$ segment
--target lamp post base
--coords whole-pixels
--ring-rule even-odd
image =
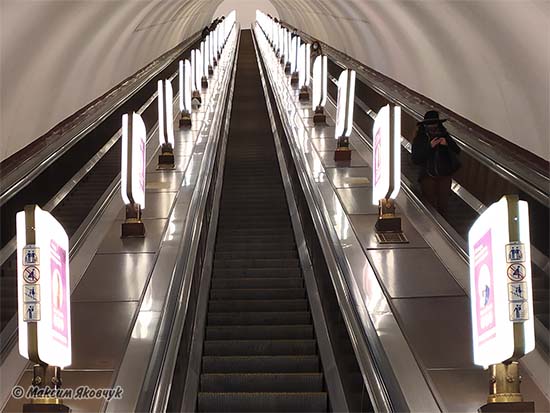
[[[322,107],[319,107],[315,109],[315,112],[313,117],[313,121],[315,125],[319,125],[326,124],[326,116]]]
[[[351,150],[348,148],[337,148],[334,153],[334,161],[339,162],[351,161]]]
[[[179,128],[181,129],[185,128],[189,128],[193,125],[192,124],[190,113],[186,112],[183,112],[179,120]]]
[[[192,107],[193,109],[197,109],[201,107],[202,103],[202,100],[201,95],[199,91],[196,90],[192,92]]]
[[[478,412],[483,413],[535,413],[535,406],[534,402],[497,402],[495,403],[488,403],[478,409]]]
[[[297,72],[295,72],[291,74],[291,86],[296,87],[298,86],[299,77]]]
[[[310,97],[309,89],[306,87],[302,87],[299,94],[299,101],[301,102],[305,102],[309,101]]]
[[[50,402],[50,399],[46,400],[34,399],[36,400],[32,403],[23,404],[22,412],[25,413],[67,413],[71,411],[69,407],[63,404],[59,399],[54,399],[59,402]]]
[[[141,220],[141,208],[139,204],[132,204],[126,205],[126,219],[124,223],[122,223],[121,230],[121,238],[141,238],[145,236],[145,228],[144,224]]]
[[[145,237],[145,228],[144,223],[140,220],[129,220],[123,223],[122,222],[121,233],[121,238],[141,238]]]

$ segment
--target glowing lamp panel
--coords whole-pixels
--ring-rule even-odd
[[[312,96],[312,104],[314,109],[319,106],[324,107],[326,103],[327,85],[327,56],[318,56],[315,60],[313,66]]]
[[[192,73],[191,67],[191,63],[187,59],[184,61],[179,61],[179,91],[180,89],[179,98],[179,104],[180,112],[191,112],[192,88],[192,84],[191,77]]]
[[[343,136],[350,137],[353,125],[353,113],[355,89],[355,71],[349,70],[344,70],[340,75],[338,82],[338,87],[337,110],[336,119],[335,138],[337,139]]]
[[[174,147],[175,141],[174,135],[173,108],[173,90],[172,85],[170,80],[166,80],[165,82],[165,95],[164,93],[165,98],[166,122],[166,137],[168,142]]]
[[[373,185],[373,194],[372,203],[377,206],[380,199],[385,198],[390,185],[390,106],[386,105],[380,109],[375,119],[373,130],[373,159],[372,164],[373,175],[372,179]]]
[[[72,361],[70,303],[69,240],[62,226],[50,213],[35,207],[35,220],[36,242],[32,245],[26,245],[26,234],[25,211],[16,214],[17,236],[17,264],[19,353],[29,360],[29,323],[36,323],[36,332],[38,357],[42,362],[63,368],[69,366]]]
[[[520,242],[516,243],[509,243],[508,214],[508,200],[504,197],[499,201],[490,206],[476,221],[469,232],[470,286],[473,350],[474,364],[485,367],[502,362],[512,357],[514,350],[514,324],[523,323],[523,337],[524,345],[522,349],[525,354],[533,350],[535,345],[533,315],[530,246],[529,242],[528,207],[525,201],[519,201]]]

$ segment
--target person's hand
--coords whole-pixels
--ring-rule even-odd
[[[440,138],[439,139],[439,143],[442,145],[447,146],[447,142],[446,138],[442,137]]]
[[[430,141],[430,144],[433,149],[434,148],[439,144],[440,140],[440,138],[435,138]]]

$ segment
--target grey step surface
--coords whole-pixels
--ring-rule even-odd
[[[233,373],[221,374],[203,374],[200,379],[201,383],[201,390],[211,392],[262,392],[266,391],[289,392],[321,392],[323,389],[323,377],[321,373]]]
[[[279,311],[275,312],[214,312],[208,313],[208,325],[213,326],[220,325],[225,326],[234,325],[238,326],[279,324],[280,325],[284,325],[307,324],[311,323],[311,314],[307,311],[298,311],[284,312]]]
[[[202,360],[202,373],[235,373],[239,372],[244,373],[248,372],[251,373],[255,372],[259,373],[296,372],[320,372],[320,362],[317,355],[290,355],[276,356],[272,355],[270,356],[204,356]]]
[[[264,340],[268,339],[272,340],[291,339],[313,339],[313,326],[309,324],[303,325],[298,324],[292,325],[271,325],[246,325],[242,326],[238,325],[222,326],[208,326],[206,330],[206,340],[232,340],[236,339],[253,340]]]
[[[198,411],[205,411],[230,412],[319,412],[326,411],[327,407],[327,395],[325,392],[303,393],[232,393],[200,392],[198,396]]]
[[[252,79],[246,79],[246,86],[239,87],[243,74],[242,67],[238,68],[230,129],[227,148],[211,282],[208,299],[199,388],[196,409],[202,412],[247,412],[270,411],[276,412],[327,411],[328,403],[311,314],[283,186],[249,32],[243,31],[238,66],[246,62],[244,73],[250,72]]]
[[[264,288],[260,289],[246,288],[240,289],[212,289],[210,293],[210,298],[213,300],[222,300],[226,299],[233,300],[269,300],[292,299],[301,299],[306,298],[306,293],[304,288]]]

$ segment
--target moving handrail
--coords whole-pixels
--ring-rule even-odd
[[[215,137],[215,139],[209,139],[204,152],[203,164],[201,168],[189,207],[189,211],[194,211],[186,221],[182,239],[178,252],[179,259],[172,273],[168,293],[161,317],[161,322],[157,333],[154,347],[136,407],[136,411],[166,411],[173,375],[178,353],[181,336],[188,309],[190,285],[197,255],[198,245],[203,227],[205,208],[214,171],[213,167],[224,114],[220,111],[215,111],[210,130],[210,138]],[[221,83],[220,97],[218,101],[219,107],[225,107],[224,103],[231,98],[236,67],[235,61],[236,57],[235,45],[231,51],[230,62],[228,66],[233,70],[227,70]],[[238,33],[239,27],[234,24],[233,29]]]
[[[363,376],[363,380],[376,412],[405,412],[410,411],[409,407],[381,344],[379,338],[370,318],[363,318],[363,323],[354,305],[353,293],[348,281],[353,278],[350,266],[345,256],[334,227],[330,225],[331,219],[319,189],[311,180],[311,174],[307,170],[307,166],[300,161],[300,154],[297,146],[289,144],[296,169],[309,206],[311,215],[321,242],[343,317]],[[269,88],[273,88],[273,80],[269,71],[264,71],[264,65],[260,64],[260,71],[266,96],[269,96]],[[292,127],[281,117],[282,126],[286,136],[293,136]],[[285,108],[278,95],[273,92],[279,114],[285,112]],[[263,57],[255,40],[258,55]]]
[[[516,185],[543,205],[547,205],[550,194],[550,176],[544,174],[527,163],[516,162],[504,156],[501,151],[494,149],[491,143],[480,134],[476,134],[475,139],[465,136],[451,135],[464,150],[477,160],[488,167],[508,181]],[[400,106],[417,120],[421,120],[424,116],[406,102],[394,96],[374,83],[371,79],[376,76],[375,72],[359,62],[327,44],[288,24],[281,22],[285,26],[297,32],[301,37],[310,42],[317,41],[321,44],[322,49],[327,53],[337,65],[355,70],[360,81],[388,100]]]
[[[88,118],[80,122],[61,135],[57,142],[50,147],[46,147],[34,156],[30,158],[13,170],[1,177],[0,207],[2,206],[30,183],[102,122],[110,115],[139,91],[142,87],[148,83],[174,61],[175,57],[179,55],[197,41],[201,36],[201,32],[197,31],[186,40],[164,54],[130,78],[135,81],[129,84],[129,79],[125,80],[106,95],[115,95],[107,99],[99,110]],[[87,107],[94,107],[94,102]]]

